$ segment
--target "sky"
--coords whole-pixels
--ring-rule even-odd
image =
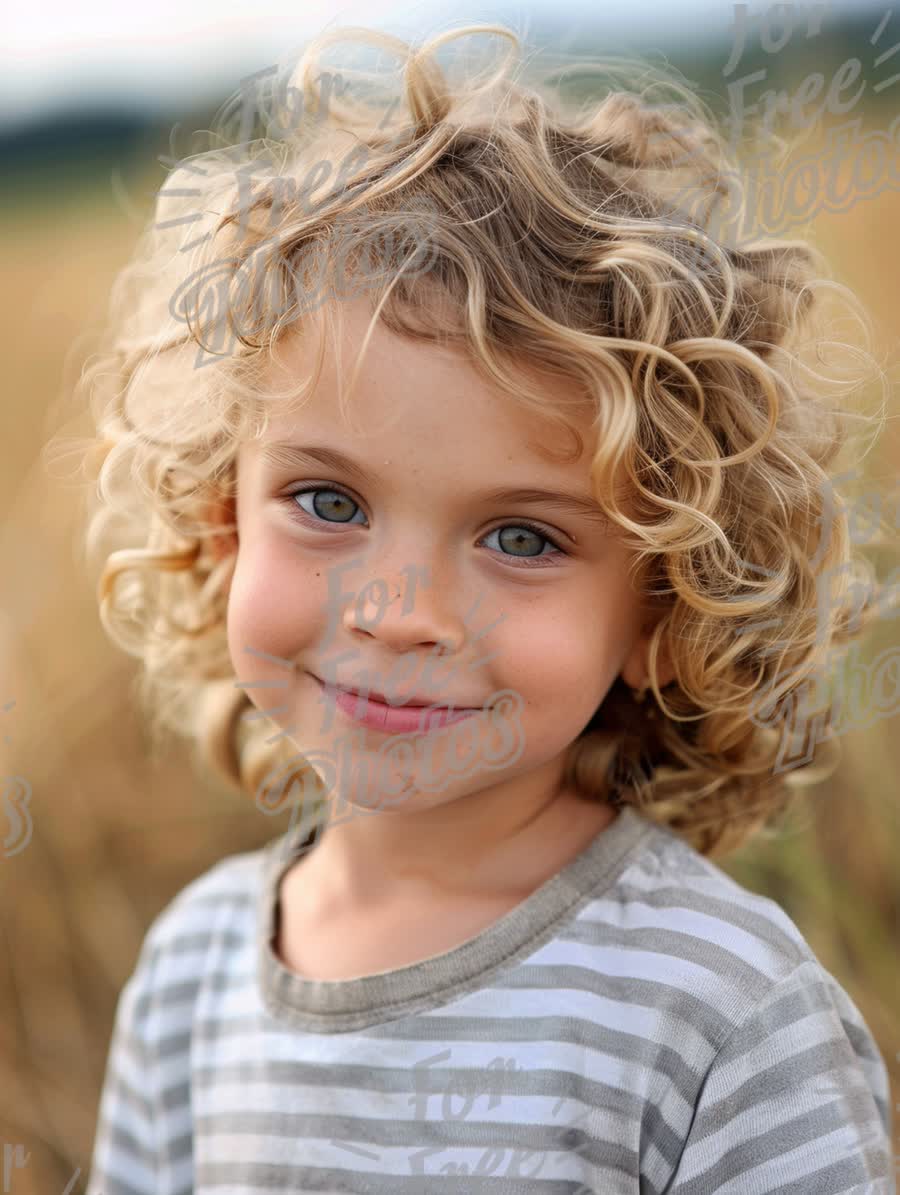
[[[194,101],[216,100],[236,86],[239,78],[283,58],[294,44],[299,50],[312,33],[357,24],[377,27],[400,37],[418,39],[438,28],[465,23],[501,21],[527,37],[552,21],[561,25],[553,47],[575,51],[582,36],[602,37],[604,31],[616,39],[615,52],[644,45],[649,36],[661,42],[716,33],[725,37],[733,19],[733,3],[720,0],[565,0],[564,7],[556,0],[327,0],[155,0],[151,3],[44,0],[40,3],[21,1],[10,5],[0,46],[0,123],[8,127],[57,107],[93,99],[143,106],[148,103],[176,109]],[[832,9],[841,8],[840,0],[831,0]],[[750,11],[766,7],[756,0]]]

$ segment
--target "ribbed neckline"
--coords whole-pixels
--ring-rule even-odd
[[[324,1032],[345,1032],[398,1018],[436,1006],[489,982],[492,973],[528,955],[556,934],[562,921],[575,915],[579,907],[612,884],[632,851],[656,828],[627,805],[577,856],[500,919],[457,947],[410,965],[357,978],[333,981],[305,978],[288,969],[275,953],[273,946],[281,880],[312,838],[289,831],[264,847],[263,874],[258,907],[258,978],[261,998],[272,1015],[293,1027]]]

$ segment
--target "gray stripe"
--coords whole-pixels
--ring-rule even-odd
[[[851,1159],[843,1159],[810,1174],[803,1179],[795,1180],[767,1191],[767,1195],[895,1195],[896,1188],[890,1177],[883,1177],[885,1172],[881,1163],[873,1164],[864,1172],[868,1177],[860,1185],[856,1177],[857,1167]],[[851,1183],[855,1185],[851,1188],[847,1185]]]
[[[655,1010],[663,1010],[668,1017],[686,1022],[716,1050],[734,1028],[734,1022],[701,997],[663,980],[656,981],[627,975],[621,977],[604,974],[600,969],[603,959],[599,956],[596,971],[572,965],[544,966],[522,966],[507,976],[502,987],[509,989],[540,989],[555,994],[561,989],[581,989],[628,1006],[640,1006]],[[660,962],[661,971],[665,964]]]
[[[147,1195],[147,1190],[135,1187],[117,1174],[114,1177],[111,1173],[103,1175],[102,1184],[99,1190],[96,1184],[100,1181],[93,1172],[90,1177],[87,1195],[110,1195],[110,1191],[117,1195]],[[191,1191],[185,1191],[179,1195],[191,1195]]]
[[[108,1134],[108,1144],[117,1151],[138,1159],[142,1165],[146,1165],[152,1172],[156,1166],[157,1160],[152,1150],[142,1145],[127,1128],[120,1124],[112,1124]]]
[[[533,1042],[569,1044],[576,1048],[592,1048],[632,1064],[639,1064],[665,1077],[669,1085],[690,1102],[695,1098],[706,1064],[692,1065],[673,1047],[591,1022],[586,1017],[555,1017],[463,1018],[424,1018],[410,1026],[411,1032],[404,1032],[405,1027],[390,1026],[392,1033],[378,1034],[378,1038],[425,1043],[437,1049],[462,1043],[489,1044],[502,1054],[504,1045]],[[163,1039],[157,1051],[160,1056],[173,1056],[187,1051],[191,1041],[214,1044],[231,1036],[242,1037],[257,1026],[251,1018],[236,1022],[220,1022],[212,1029],[200,1021],[196,1031],[182,1032]],[[227,1076],[238,1064],[227,1065],[219,1062],[208,1068],[198,1061],[193,1072],[199,1076]],[[523,1072],[511,1071],[498,1076],[496,1085],[514,1094]],[[350,1073],[362,1077],[369,1073],[366,1069],[350,1067]],[[345,1076],[348,1072],[339,1066],[340,1073]],[[443,1073],[454,1068],[441,1068]]]
[[[171,1163],[176,1163],[192,1156],[194,1149],[194,1136],[189,1132],[180,1136],[167,1139],[163,1145],[163,1152],[166,1159]]]
[[[159,1095],[160,1106],[164,1108],[170,1113],[180,1111],[191,1102],[191,1084],[189,1079],[185,1079],[176,1084],[161,1089]]]
[[[843,1064],[845,1059],[836,1060],[833,1039],[800,1051],[780,1060],[773,1066],[749,1078],[730,1095],[708,1106],[698,1119],[691,1136],[694,1140],[699,1141],[719,1131],[730,1119],[759,1105],[770,1102],[777,1093],[795,1091],[804,1080],[829,1073],[835,1068],[836,1063]],[[843,1089],[840,1103],[845,1109],[852,1106],[858,1122],[866,1122],[871,1112],[870,1091]],[[700,1128],[700,1124],[707,1125],[705,1129]]]
[[[713,1165],[690,1181],[679,1184],[676,1188],[678,1195],[705,1195],[766,1161],[773,1161],[804,1144],[814,1141],[847,1125],[845,1101],[838,1100],[824,1107],[811,1110],[731,1148]],[[859,1154],[847,1157],[846,1163],[815,1172],[815,1185],[811,1174],[807,1180],[808,1187],[798,1187],[796,1179],[790,1187],[791,1191],[809,1190],[810,1195],[835,1195],[846,1192],[848,1182],[859,1184],[872,1177],[882,1177],[888,1172],[880,1162],[874,1174]],[[803,1161],[812,1161],[816,1152],[809,1149]],[[823,1178],[826,1184],[836,1182],[843,1185],[820,1185]],[[829,1178],[828,1170],[834,1171],[834,1177]],[[724,1122],[720,1121],[717,1127],[721,1130]]]
[[[231,925],[217,930],[213,927],[188,933],[181,932],[156,948],[155,956],[151,956],[151,962],[155,962],[158,956],[169,958],[182,956],[193,952],[197,953],[206,952],[213,946],[237,948],[249,945],[252,949],[251,934],[247,931],[252,929],[251,925],[243,932],[237,930]],[[216,901],[217,911],[222,912],[222,899]]]
[[[810,957],[799,941],[789,934],[768,916],[739,902],[747,895],[739,893],[731,900],[681,886],[665,883],[648,889],[623,881],[616,885],[614,895],[615,903],[622,906],[642,904],[655,908],[692,910],[720,920],[725,928],[732,925],[754,936],[788,959],[796,955],[797,963]],[[565,932],[560,937],[568,936]]]
[[[202,1021],[197,1023],[198,1031],[191,1028],[162,1036],[154,1043],[154,1055],[160,1061],[167,1061],[173,1058],[186,1058],[190,1056],[191,1042],[202,1039],[206,1042],[213,1042],[235,1034],[231,1027],[239,1022],[214,1022]],[[253,1031],[254,1021],[250,1018],[242,1018],[243,1031],[236,1034],[242,1036],[249,1030]],[[206,1035],[202,1035],[201,1026],[217,1025]],[[223,1031],[219,1032],[219,1026]]]
[[[669,928],[620,926],[580,920],[566,929],[569,939],[589,946],[594,945],[615,949],[641,951],[690,962],[705,968],[719,976],[727,976],[749,999],[756,999],[771,987],[772,976],[748,963],[740,954],[708,939],[700,938],[686,931],[677,931]]]
[[[110,1069],[108,1082],[110,1093],[110,1098],[116,1106],[144,1117],[147,1121],[152,1120],[154,1113],[153,1104],[129,1085],[118,1070]]]
[[[241,1187],[246,1191],[295,1191],[350,1195],[585,1195],[594,1189],[572,1179],[554,1178],[548,1166],[538,1170],[539,1162],[532,1154],[519,1155],[518,1176],[514,1170],[517,1155],[511,1149],[492,1157],[484,1150],[486,1174],[467,1174],[462,1162],[457,1166],[426,1150],[420,1155],[425,1174],[389,1175],[352,1170],[353,1154],[347,1151],[347,1168],[338,1179],[336,1170],[260,1162],[241,1164]],[[234,1165],[227,1163],[200,1163],[196,1171],[197,1182],[203,1189],[234,1186]],[[633,1164],[618,1172],[632,1183],[631,1188],[620,1186],[616,1190],[636,1190],[638,1181]]]
[[[880,1064],[881,1059],[872,1039],[869,1034],[863,1027],[841,1015],[841,1023],[856,1054],[867,1060]]]

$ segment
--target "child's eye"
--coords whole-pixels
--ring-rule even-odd
[[[357,522],[350,508],[355,507],[356,513],[365,518],[356,501],[339,488],[319,486],[296,490],[285,496],[285,501],[290,504],[290,513],[304,522],[345,523]],[[498,536],[499,548],[491,548],[510,559],[526,561],[526,567],[530,567],[532,561],[552,559],[568,554],[549,536],[539,527],[526,522],[510,522],[494,529],[482,538],[485,543],[490,536]],[[536,541],[542,541],[551,548],[550,552],[528,552],[527,548]],[[299,502],[301,497],[309,498],[310,507]]]
[[[363,513],[356,502],[348,495],[342,491],[331,487],[311,487],[306,489],[296,490],[285,497],[294,507],[292,513],[296,514],[296,499],[309,496],[313,510],[299,503],[300,508],[304,513],[318,521],[347,523],[354,520],[348,508],[352,506],[357,507],[357,513]],[[318,495],[324,495],[327,497],[319,499]]]
[[[502,548],[507,550],[502,553],[529,562],[525,567],[531,567],[530,562],[540,559],[544,561],[554,560],[558,557],[567,555],[549,536],[538,527],[527,523],[508,523],[492,530],[484,537],[485,543],[490,536],[498,535]],[[554,550],[545,554],[541,552],[528,552],[520,553],[518,548],[527,548],[537,540],[542,540]]]

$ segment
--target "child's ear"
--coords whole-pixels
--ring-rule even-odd
[[[236,503],[234,496],[225,494],[220,491],[213,491],[206,504],[204,512],[207,519],[216,529],[216,533],[210,536],[209,544],[212,554],[217,561],[236,553],[239,541],[237,530]]]

